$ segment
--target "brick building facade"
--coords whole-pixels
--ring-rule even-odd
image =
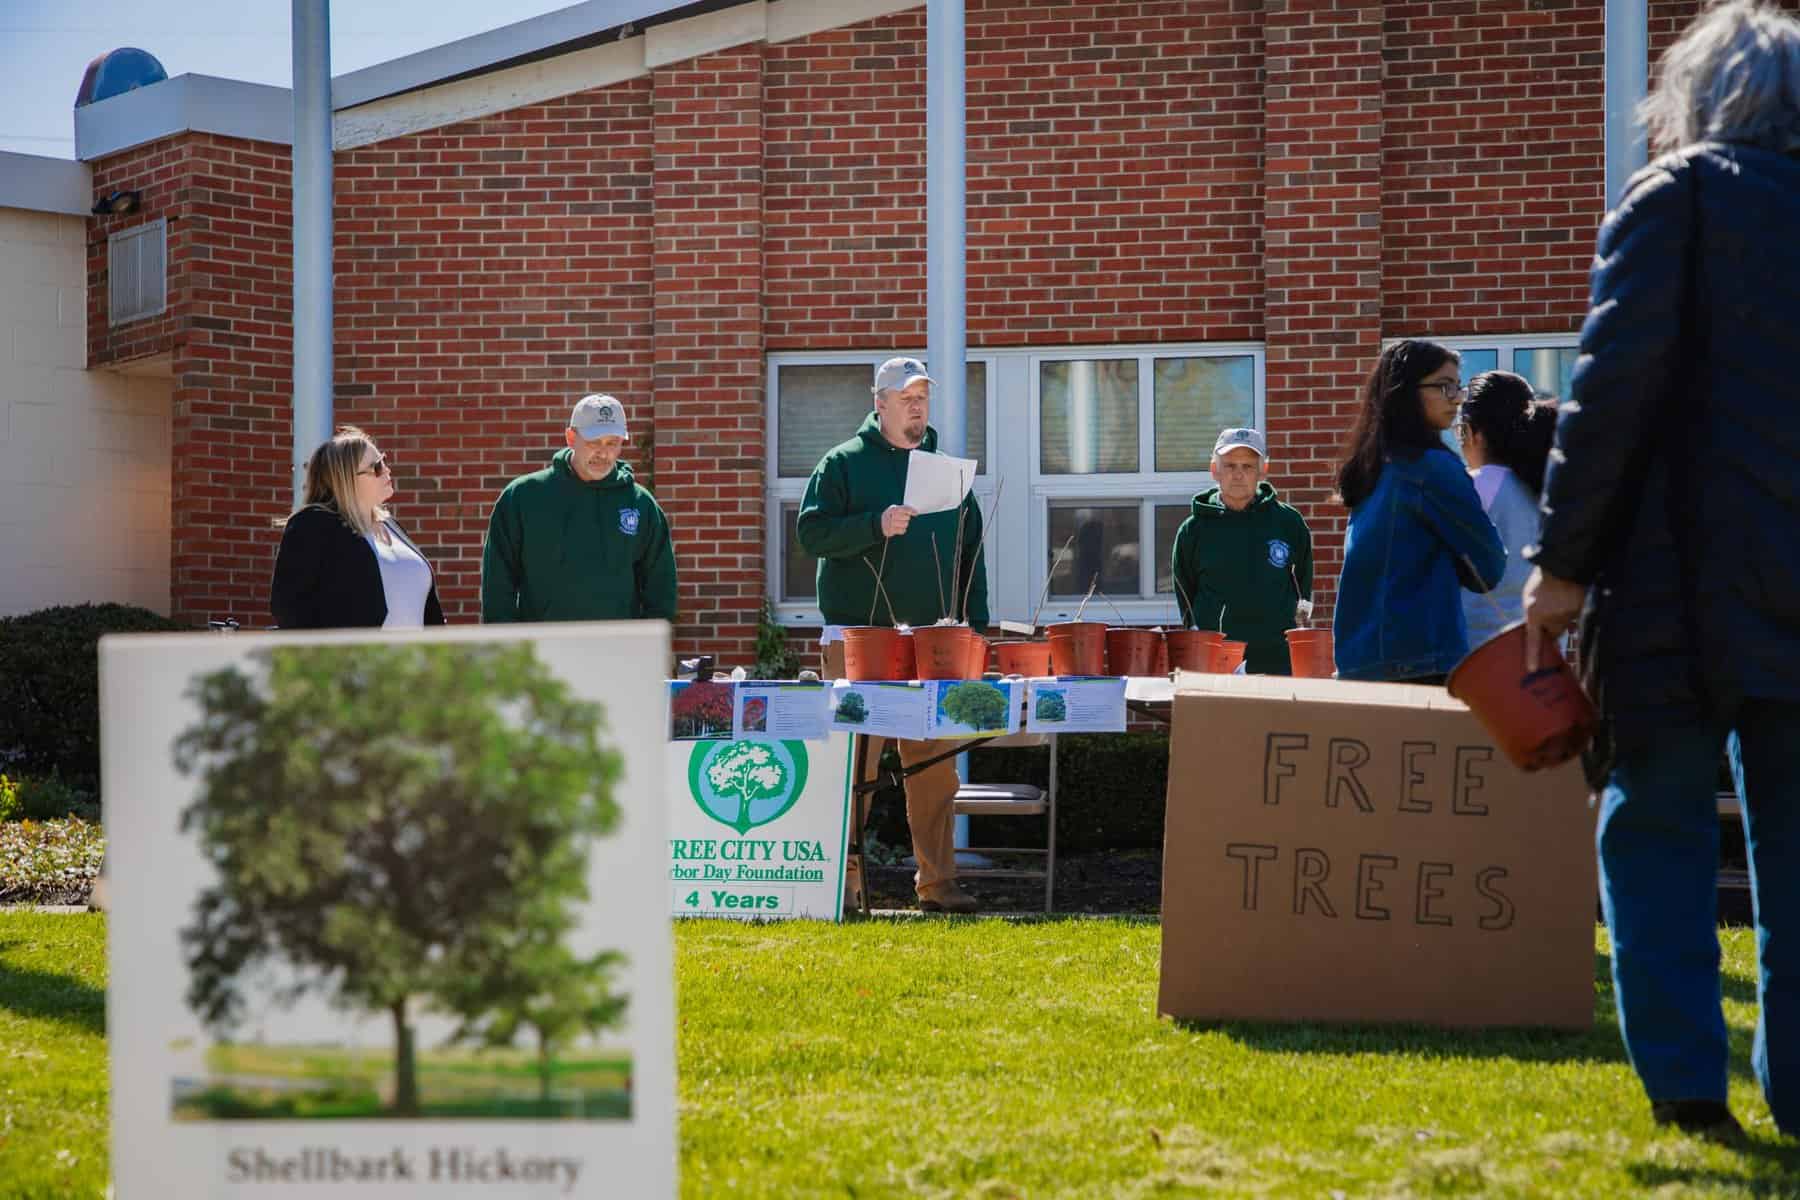
[[[995,546],[996,616],[1028,616],[1065,529],[1093,545],[1133,620],[1169,619],[1155,557],[1205,472],[1203,438],[1181,427],[1225,414],[1261,421],[1269,430],[1275,482],[1313,524],[1323,613],[1341,560],[1344,512],[1329,502],[1330,478],[1365,373],[1384,337],[1437,336],[1469,349],[1468,370],[1514,364],[1554,391],[1585,311],[1585,274],[1603,211],[1600,0],[1472,0],[1356,5],[1294,0],[1154,0],[1084,4],[976,0],[968,5],[968,330],[972,417],[993,457],[978,493],[991,502],[1003,477]],[[641,66],[565,92],[466,116],[467,78],[412,90],[390,136],[371,120],[350,136],[340,97],[336,187],[336,419],[369,427],[398,466],[397,514],[434,563],[450,621],[477,619],[481,543],[491,502],[505,482],[549,457],[576,396],[604,389],[626,401],[635,427],[631,457],[671,516],[682,578],[677,648],[746,660],[765,595],[793,622],[806,621],[805,566],[782,539],[816,432],[814,396],[855,395],[857,373],[892,350],[925,348],[925,9],[864,2],[872,17],[795,32],[778,0],[750,27],[735,10],[696,17],[688,56],[679,24],[642,36]],[[177,615],[265,620],[269,570],[288,499],[291,274],[287,148],[277,142],[189,128],[93,157],[95,193],[141,189],[140,212],[90,221],[90,366],[166,354],[174,385],[172,591]],[[169,219],[167,312],[116,328],[106,320],[108,234],[158,217]],[[1690,1],[1651,3],[1653,56],[1697,10]],[[729,18],[750,37],[713,36]]]

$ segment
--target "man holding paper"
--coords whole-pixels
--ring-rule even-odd
[[[931,625],[948,616],[983,632],[988,624],[987,582],[981,547],[982,515],[967,487],[973,479],[973,463],[936,456],[937,433],[928,424],[932,382],[919,360],[898,356],[878,367],[873,390],[874,409],[853,438],[827,451],[809,480],[796,525],[801,548],[818,559],[816,596],[828,625]],[[952,806],[958,783],[953,760],[947,759],[906,780],[907,812],[918,867],[914,886],[924,911],[972,912],[977,904],[955,883]],[[900,741],[901,762],[910,765],[948,751],[955,743]],[[828,678],[843,677],[842,641],[827,639],[824,670]],[[847,889],[853,896],[860,887],[860,863],[851,862]],[[916,463],[920,478],[908,480]]]

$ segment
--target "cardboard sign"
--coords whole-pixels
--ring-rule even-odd
[[[1418,1022],[1449,1026],[1542,1026],[1584,1030],[1592,1022],[1596,880],[1592,812],[1578,763],[1528,776],[1511,766],[1470,712],[1441,689],[1319,680],[1182,674],[1175,694],[1168,783],[1159,1012],[1180,1018],[1291,1021]]]
[[[665,624],[651,621],[596,625],[504,625],[393,633],[108,636],[99,647],[111,895],[108,1007],[113,1181],[117,1196],[530,1198],[675,1195],[674,1019],[670,922],[661,906],[641,902],[660,890],[666,830],[663,796]]]
[[[839,733],[822,742],[743,740],[669,744],[666,775],[670,791],[666,855],[670,910],[673,915],[753,919],[805,917],[838,922],[841,918],[849,803],[848,778],[850,736]]]

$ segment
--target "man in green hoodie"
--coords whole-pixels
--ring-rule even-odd
[[[1179,528],[1173,551],[1173,574],[1184,624],[1197,629],[1221,629],[1228,638],[1246,642],[1245,671],[1252,674],[1291,674],[1285,631],[1294,626],[1298,606],[1310,616],[1313,564],[1311,534],[1300,512],[1278,499],[1276,489],[1266,481],[1267,451],[1263,433],[1249,428],[1224,429],[1216,441],[1209,469],[1220,485],[1194,497],[1191,514]]]
[[[801,548],[818,559],[816,596],[828,625],[930,625],[949,615],[985,632],[989,620],[984,559],[981,552],[982,516],[971,492],[956,510],[922,514],[903,504],[911,452],[935,452],[938,436],[928,423],[932,382],[919,360],[903,357],[887,360],[875,373],[874,409],[854,437],[827,452],[810,477],[796,525]],[[923,911],[972,912],[978,905],[955,882],[953,801],[959,783],[952,759],[946,759],[906,779],[906,807],[916,861],[915,889]],[[909,766],[949,751],[954,743],[901,740],[901,762]],[[842,678],[842,642],[827,639],[824,669],[828,678]],[[860,886],[860,863],[847,863],[847,889],[853,901]]]
[[[610,395],[588,395],[577,402],[564,436],[568,447],[556,454],[546,468],[517,478],[502,491],[491,516],[482,564],[482,619],[484,623],[659,618],[673,622],[676,612],[676,571],[668,523],[652,495],[635,482],[630,466],[618,460],[629,434],[622,404]]]

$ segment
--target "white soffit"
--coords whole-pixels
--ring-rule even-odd
[[[0,151],[0,208],[83,216],[88,215],[93,204],[91,170],[85,163],[68,159]]]

